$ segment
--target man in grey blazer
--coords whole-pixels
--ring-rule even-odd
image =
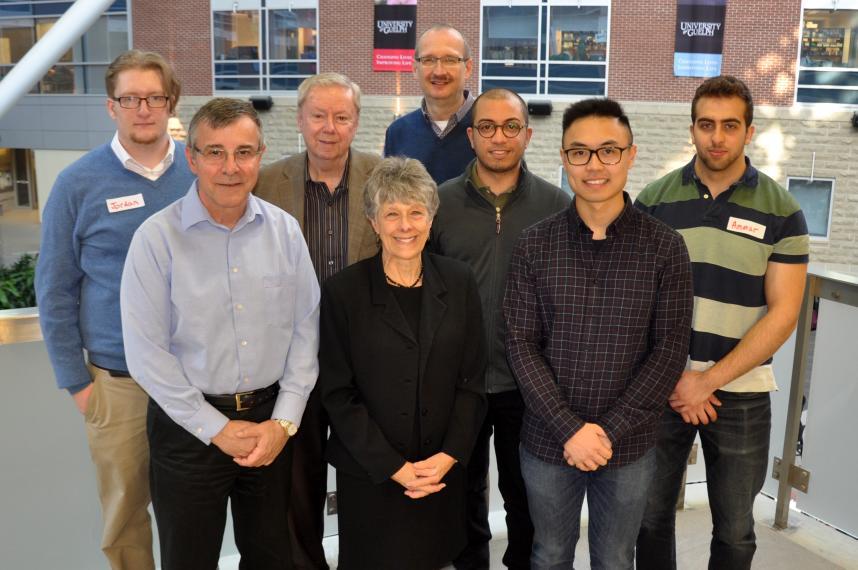
[[[275,162],[263,168],[254,192],[257,196],[280,207],[295,217],[301,226],[320,284],[346,266],[376,254],[378,250],[376,236],[363,213],[363,185],[381,157],[352,149],[351,144],[359,124],[360,88],[341,74],[323,73],[304,80],[299,87],[297,122],[307,147],[306,151]],[[298,433],[293,439],[293,468],[290,507],[288,518],[295,569],[327,569],[322,540],[327,474],[324,451],[329,421],[320,404],[318,392],[313,390]]]

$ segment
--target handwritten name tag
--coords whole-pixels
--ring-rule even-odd
[[[763,239],[765,235],[766,226],[755,222],[734,217],[730,217],[727,224],[727,230],[735,232],[749,235],[758,239]]]
[[[143,195],[142,193],[133,195],[115,198],[106,199],[107,208],[110,213],[115,213],[127,210],[139,208],[145,206]]]

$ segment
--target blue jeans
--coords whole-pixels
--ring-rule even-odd
[[[668,570],[676,568],[675,513],[682,477],[695,436],[699,431],[705,462],[708,494],[713,526],[710,548],[709,569],[749,570],[756,549],[753,513],[753,503],[763,484],[766,476],[771,422],[771,407],[769,393],[731,393],[719,391],[715,394],[721,401],[717,421],[704,426],[687,425],[678,414],[669,409],[663,416],[657,440],[657,471],[652,485],[637,544],[637,569],[642,570]]]
[[[646,494],[655,470],[655,451],[650,450],[634,463],[614,469],[600,469],[594,472],[584,472],[570,466],[547,463],[535,457],[522,447],[520,451],[522,472],[525,482],[531,516],[535,529],[531,565],[532,570],[567,570],[573,567],[575,549],[580,530],[580,514],[585,492],[587,496],[589,514],[588,537],[592,569],[624,570],[633,568],[635,542],[646,501]]]

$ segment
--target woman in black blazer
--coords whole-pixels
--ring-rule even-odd
[[[379,255],[350,266],[326,281],[322,292],[319,381],[323,403],[329,414],[332,430],[326,456],[337,471],[339,534],[339,569],[437,569],[453,560],[466,544],[465,509],[465,467],[486,410],[483,389],[484,354],[480,302],[476,284],[469,268],[461,262],[422,252],[439,202],[435,184],[417,160],[391,157],[380,162],[367,182],[365,192],[365,211],[383,246]]]

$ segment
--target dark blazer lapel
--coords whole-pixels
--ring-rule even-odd
[[[422,378],[424,374],[433,341],[438,328],[444,317],[447,307],[443,299],[447,292],[445,284],[425,249],[422,255],[423,267],[423,287],[420,326],[420,373]]]
[[[371,172],[367,161],[359,152],[351,150],[350,158],[348,188],[348,221],[348,234],[347,263],[350,265],[358,261],[365,232],[371,231],[369,223],[358,223],[365,218],[363,200],[363,194],[364,186]]]
[[[283,174],[285,181],[284,203],[288,205],[285,209],[292,213],[299,223],[303,234],[306,235],[305,230],[305,184],[306,152],[295,156],[293,160],[289,160],[284,164]]]
[[[413,332],[386,282],[380,253],[375,256],[370,267],[371,300],[374,305],[384,306],[381,316],[383,322],[408,339],[416,343],[417,339]]]

